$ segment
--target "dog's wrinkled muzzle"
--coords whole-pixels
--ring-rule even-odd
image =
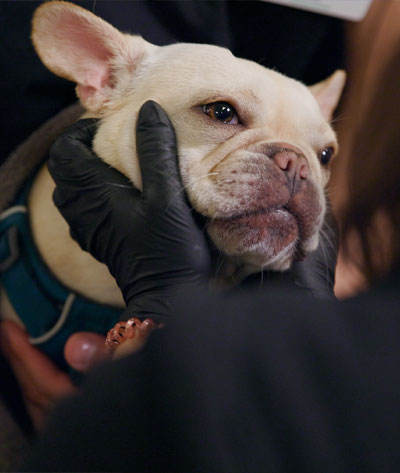
[[[312,179],[308,162],[302,151],[294,146],[286,143],[259,143],[246,150],[241,150],[235,155],[235,159],[224,160],[216,169],[218,173],[214,180],[216,189],[223,201],[229,203],[219,208],[216,217],[210,220],[208,227],[209,234],[219,248],[229,255],[259,260],[265,265],[272,261],[281,269],[280,265],[288,266],[293,259],[301,259],[304,255],[304,243],[313,238],[318,231],[322,211],[320,191]],[[275,261],[279,254],[285,255],[284,262]]]

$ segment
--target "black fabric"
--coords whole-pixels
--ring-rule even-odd
[[[46,433],[22,471],[237,472],[333,472],[400,472],[400,295],[400,271],[384,284],[367,294],[346,302],[316,300],[293,288],[272,283],[268,290],[250,289],[232,296],[218,297],[200,293],[184,294],[176,309],[176,319],[163,331],[156,332],[145,349],[139,354],[105,366],[88,379],[81,395],[64,403],[53,418]]]
[[[324,16],[258,1],[99,1],[92,0],[74,2],[92,11],[123,31],[140,34],[149,41],[161,45],[173,43],[178,41],[208,43],[229,47],[236,55],[257,61],[307,83],[313,83],[327,76],[335,69],[343,66],[343,48],[342,21]],[[1,163],[17,145],[45,121],[67,105],[75,102],[74,84],[53,75],[40,61],[31,45],[30,34],[32,14],[41,1],[8,1],[0,1],[0,64],[2,73],[0,80],[1,99],[0,104],[0,140],[2,144],[0,158]]]

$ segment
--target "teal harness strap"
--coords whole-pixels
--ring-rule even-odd
[[[105,335],[121,317],[122,309],[96,303],[76,293],[72,292],[57,280],[46,265],[36,249],[30,229],[29,220],[26,204],[30,185],[24,188],[14,206],[8,209],[0,215],[0,280],[15,311],[30,335],[31,342],[37,346],[63,368],[67,367],[63,354],[64,344],[71,334],[78,331],[87,331],[99,333]]]

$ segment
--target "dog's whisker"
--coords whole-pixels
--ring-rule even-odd
[[[235,274],[232,274],[231,277],[232,282],[234,286],[239,286],[239,282],[235,276]]]
[[[260,282],[260,287],[263,287],[264,281],[264,272],[262,266],[260,268],[261,275]]]
[[[326,189],[325,192],[325,196],[329,198],[334,194],[336,194],[339,187],[338,185],[329,185],[329,189]]]
[[[330,199],[331,195],[332,195],[337,192],[338,186],[339,185],[330,185],[329,188],[324,189],[324,194],[326,198],[326,204],[328,209],[332,209],[332,204]]]
[[[198,177],[188,184],[187,185],[183,185],[179,190],[179,191],[186,190],[188,187],[196,185],[198,182],[210,176],[214,175],[218,175],[221,173],[217,172],[214,172],[210,173],[210,172]]]
[[[132,189],[133,187],[132,185],[128,185],[120,184],[113,182],[105,182],[105,186],[106,185],[114,187],[124,188],[128,189]]]
[[[320,243],[323,259],[324,259],[324,263],[326,270],[326,280],[328,283],[329,279],[328,258],[328,253],[325,246],[325,242],[323,238],[320,239]]]
[[[330,225],[326,225],[320,229],[324,232],[329,232],[331,236],[335,236],[335,232],[331,226]]]
[[[174,194],[174,198],[178,197],[182,192],[186,192],[188,188],[190,188],[201,180],[213,175],[218,175],[219,173],[220,172],[215,172],[211,173],[209,172],[197,178],[190,183],[186,184],[188,185],[183,185],[177,190],[175,196]],[[172,203],[174,199],[171,199],[171,203]],[[167,210],[169,207],[168,205]],[[193,207],[192,208],[194,211]]]
[[[216,268],[214,276],[214,280],[216,283],[220,279],[222,279],[222,277],[220,278],[220,273],[221,275],[226,260],[224,255],[220,249],[218,249],[218,254],[217,259]]]
[[[218,281],[220,273],[221,272],[223,267],[224,261],[222,254],[219,252],[216,265],[215,273],[214,277],[214,281]]]
[[[335,237],[334,231],[328,227],[324,227],[326,228],[320,230],[320,239],[322,244],[326,245],[330,244],[329,245],[332,250],[332,251],[336,251],[336,248],[334,244],[329,238],[329,237],[327,234],[328,230],[334,238],[334,235]]]
[[[338,116],[333,118],[329,121],[330,125],[335,124],[335,123],[343,121],[348,119],[349,118],[344,115],[338,115]]]
[[[327,229],[323,230],[322,230],[321,234],[326,245],[329,241],[329,245],[332,249],[333,251],[335,248],[335,246],[330,239],[328,233],[330,233],[331,237],[335,237],[333,230],[328,231]]]

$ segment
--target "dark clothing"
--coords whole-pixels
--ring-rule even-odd
[[[161,46],[179,41],[217,44],[231,49],[236,55],[251,59],[309,84],[326,77],[339,67],[343,67],[343,22],[333,18],[259,1],[120,1],[90,1],[74,2],[88,9],[123,31],[142,35],[145,39]],[[76,100],[73,83],[57,77],[45,68],[34,51],[30,38],[31,20],[34,11],[41,1],[0,1],[0,63],[1,67],[0,138],[1,143],[0,164],[16,146],[42,124],[62,109]]]
[[[315,300],[303,292],[292,287],[272,284],[266,289],[257,288],[222,297],[199,294],[186,295],[176,308],[177,314],[167,328],[154,334],[146,348],[140,353],[104,367],[89,377],[82,393],[59,408],[23,471],[230,472],[333,472],[400,472],[400,271],[367,294],[345,302]]]

